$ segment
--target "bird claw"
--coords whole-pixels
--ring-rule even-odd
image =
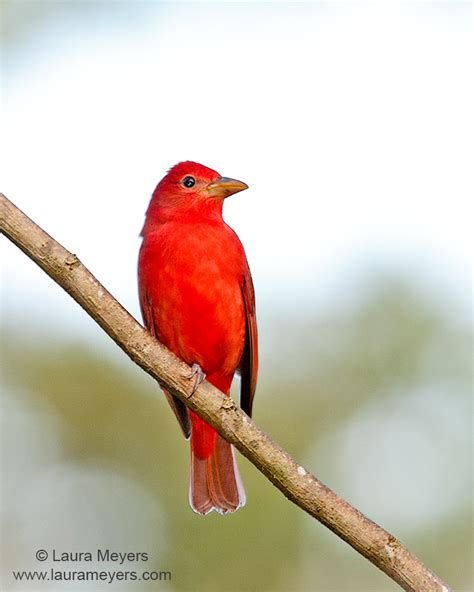
[[[191,373],[185,377],[191,380],[195,376],[195,380],[192,392],[191,391],[191,396],[193,395],[201,383],[205,380],[206,376],[199,365],[199,364],[192,364]]]

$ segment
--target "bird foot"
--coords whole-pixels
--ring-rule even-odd
[[[195,377],[195,380],[192,392],[191,391],[191,396],[193,395],[201,383],[205,380],[206,376],[199,365],[195,363],[192,366],[190,374],[185,377],[190,380]]]

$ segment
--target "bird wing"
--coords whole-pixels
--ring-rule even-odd
[[[256,386],[258,367],[258,346],[256,316],[254,287],[249,269],[247,268],[243,278],[243,282],[241,286],[245,312],[246,322],[246,338],[242,357],[239,366],[241,378],[240,399],[241,407],[250,417],[252,412],[252,407]]]
[[[165,388],[161,387],[176,417],[186,439],[190,438],[191,432],[191,425],[186,405],[179,399],[167,391]],[[140,304],[145,326],[154,337],[159,340],[157,330],[154,322],[153,307],[145,291],[140,291]]]

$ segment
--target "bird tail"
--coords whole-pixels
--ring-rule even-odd
[[[214,510],[222,514],[230,513],[245,505],[246,498],[235,458],[234,447],[199,418],[197,422],[193,420],[193,432],[191,436],[191,453],[190,486],[189,498],[192,509],[196,512],[204,515]],[[205,425],[203,427],[206,434],[206,448],[211,450],[205,451],[201,448],[202,441],[196,443],[196,439],[201,440],[204,434],[198,428],[195,432],[196,424],[201,422]],[[201,454],[206,451],[207,455]]]

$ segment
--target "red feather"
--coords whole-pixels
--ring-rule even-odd
[[[222,220],[222,204],[226,196],[246,188],[245,184],[221,177],[216,171],[192,162],[184,162],[173,167],[156,188],[149,206],[142,234],[144,238],[139,257],[139,285],[142,314],[147,328],[168,348],[190,365],[198,364],[210,382],[228,395],[235,372],[239,367],[241,375],[241,405],[250,416],[256,383],[258,363],[255,300],[251,276],[243,247],[235,232]],[[245,495],[239,477],[232,447],[194,413],[188,411],[181,401],[166,393],[185,435],[191,435],[191,459],[190,502],[195,511],[205,514],[214,509],[222,513],[232,512],[245,503]]]

